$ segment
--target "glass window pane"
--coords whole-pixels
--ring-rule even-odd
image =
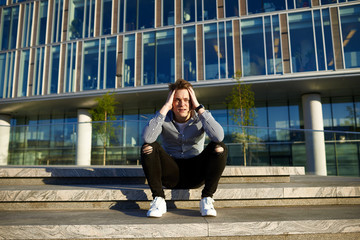
[[[224,22],[220,22],[218,23],[219,31],[219,54],[218,52],[220,63],[220,77],[222,78],[226,78],[226,60],[225,41],[225,35]]]
[[[327,70],[332,70],[336,69],[333,67],[335,66],[334,61],[333,49],[332,38],[331,26],[329,13],[329,9],[324,9],[322,10],[323,20],[323,27],[325,42],[326,56],[326,60]]]
[[[118,10],[118,27],[117,31],[119,32],[123,32],[124,30],[124,1],[126,0],[119,0],[118,3],[119,1],[118,5],[119,3]]]
[[[7,54],[3,53],[1,54],[0,55],[0,98],[4,98],[5,96],[5,79],[6,63],[6,55]]]
[[[106,68],[106,87],[107,89],[111,88],[115,88],[116,70],[116,37],[112,37],[114,38],[110,38],[106,39],[106,44],[107,54],[105,66]]]
[[[286,141],[290,140],[289,130],[275,130],[275,128],[289,128],[289,113],[287,104],[285,102],[283,103],[271,103],[268,107],[269,127],[271,128],[270,131],[270,140],[273,141]]]
[[[41,47],[43,48],[38,48],[36,49],[34,65],[34,79],[33,95],[42,95],[43,83],[43,75],[44,61],[44,57],[45,47]]]
[[[136,26],[137,6],[137,1],[131,0],[125,0],[125,25],[125,31],[129,31],[136,30]]]
[[[332,4],[337,3],[337,0],[321,0],[321,5]]]
[[[225,0],[225,16],[228,17],[239,16],[239,1],[237,0]]]
[[[278,15],[274,15],[273,17],[272,15],[273,33],[273,39],[274,49],[275,65],[275,69],[277,74],[281,74],[283,73],[282,62],[281,39],[280,41],[281,37],[279,23],[279,17]]]
[[[354,131],[355,129],[355,112],[354,105],[352,99],[353,98],[333,98],[332,101],[333,127],[334,125],[335,130],[344,131]]]
[[[163,26],[174,25],[174,0],[162,0],[163,13],[162,20],[162,24]]]
[[[183,0],[183,21],[184,23],[189,22],[194,22],[195,20],[195,0]]]
[[[104,35],[111,34],[111,29],[112,11],[112,0],[103,0],[102,3],[102,13],[101,11],[102,16],[101,35]]]
[[[265,16],[264,18],[265,30],[266,50],[267,68],[267,74],[274,74],[273,48],[272,35],[272,30],[271,25],[270,16]]]
[[[133,34],[131,35],[126,35],[124,38],[124,48],[123,52],[124,55],[123,81],[124,87],[132,86],[133,87],[134,86],[135,66],[135,35]]]
[[[12,49],[16,47],[17,33],[18,22],[19,12],[19,6],[17,6],[10,8],[6,8],[2,10],[0,26],[0,36],[2,36],[0,39],[0,45],[1,49],[0,50],[5,50]]]
[[[196,1],[196,5],[197,13],[196,11],[197,16],[197,18],[196,16],[197,21],[203,21],[203,9],[202,0],[194,0]]]
[[[298,8],[311,7],[311,0],[299,0],[301,1],[296,1],[296,8]]]
[[[138,9],[139,7],[138,14],[138,25],[137,29],[141,29],[152,28],[154,27],[154,11],[155,5],[154,0],[138,0],[139,2]]]
[[[227,78],[231,78],[235,75],[234,71],[234,67],[233,44],[233,38],[232,27],[232,23],[233,22],[229,21],[227,22],[226,23],[226,38],[227,56],[227,65],[228,69],[227,74]]]
[[[142,63],[143,69],[143,84],[146,85],[151,84],[155,84],[155,32],[147,32],[143,34],[143,52],[144,50],[143,57],[143,65]]]
[[[37,30],[37,36],[36,43],[40,45],[45,43],[46,32],[47,20],[48,2],[49,1],[41,1],[40,4],[39,12],[39,16]]]
[[[51,47],[51,55],[50,70],[50,74],[49,92],[50,94],[59,92],[58,91],[58,86],[59,68],[60,50],[60,45]]]
[[[217,14],[216,13],[216,0],[203,0],[204,2],[204,20],[216,19]]]
[[[281,10],[285,10],[286,8],[285,0],[250,0],[252,1],[247,1],[248,7],[248,12],[254,14],[256,13],[269,12]]]
[[[73,39],[82,38],[83,36],[84,13],[85,9],[84,8],[84,1],[74,0],[70,0],[69,3],[69,14],[68,39]]]
[[[105,39],[100,39],[100,47],[99,62],[99,72],[98,89],[104,89],[104,83],[105,79],[104,72],[106,63],[105,62]]]
[[[213,23],[211,24],[204,25],[204,29],[205,47],[204,45],[205,53],[205,79],[217,79],[219,78],[218,59],[218,52],[220,51],[219,46],[217,40],[217,23]]]
[[[61,37],[62,26],[63,10],[63,0],[55,0],[54,3],[54,7],[52,17],[53,15],[52,34],[52,41],[55,42],[59,42]],[[73,29],[72,30],[76,33],[79,23],[77,19],[74,23]],[[75,13],[71,11],[73,5],[69,2],[69,13],[73,14]],[[83,18],[81,18],[81,30],[79,33],[83,34],[82,33],[82,24]],[[78,16],[72,16],[72,20],[76,19],[74,17],[78,18],[80,16],[76,15]],[[71,30],[68,26],[69,31]],[[69,24],[70,22],[70,17],[69,19]],[[70,39],[69,37],[68,35],[68,39]],[[74,36],[74,38],[78,38],[76,37]],[[71,26],[73,25],[68,25]]]
[[[190,81],[196,81],[196,41],[195,26],[189,26],[191,27],[187,27],[183,28],[183,62],[184,72],[183,76],[185,80]]]
[[[289,14],[289,29],[290,39],[292,67],[293,72],[316,71],[315,51],[314,42],[313,28],[312,21],[312,16],[310,11],[305,12]]]
[[[28,50],[23,50],[25,51],[21,51],[20,63],[19,74],[17,97],[27,96],[28,75],[29,65],[29,55],[30,51]]]
[[[315,10],[314,12],[313,10],[314,18],[315,29],[316,43],[317,54],[318,66],[318,71],[325,70],[325,61],[324,50],[322,28],[321,23],[320,10]]]
[[[244,76],[265,75],[265,58],[264,54],[263,33],[263,25],[262,18],[255,18],[253,19],[241,20],[241,29],[242,45],[242,49]],[[259,44],[254,44],[255,41]]]
[[[360,67],[360,44],[359,46],[360,38],[360,17],[359,19],[360,11],[360,5],[353,5],[355,6],[340,7],[340,15],[342,35],[344,52],[345,62],[345,68],[353,68]]]
[[[30,46],[30,41],[32,29],[33,12],[33,8],[34,4],[32,3],[28,3],[24,5],[24,16],[22,26],[23,26],[22,33],[22,41],[21,45],[22,47],[26,47]]]
[[[98,79],[99,49],[99,40],[92,40],[94,41],[90,41],[84,42],[84,46],[83,67],[83,75],[82,90],[89,90],[98,89]]]
[[[358,97],[355,97],[355,110],[356,120],[355,118],[356,122],[356,130],[354,131],[360,132],[360,96],[356,96]]]
[[[75,90],[75,81],[76,61],[76,43],[70,43],[66,45],[67,50],[66,50],[65,77],[64,92],[74,92]]]
[[[85,22],[84,37],[93,37],[94,35],[94,29],[95,11],[95,0],[87,0],[86,3],[85,14]]]
[[[9,52],[3,54],[3,59],[1,64],[0,62],[1,67],[0,76],[0,83],[3,83],[3,98],[9,98],[13,97],[13,80],[14,70],[15,56],[15,52]]]
[[[174,50],[174,30],[174,29],[156,32],[156,82],[157,84],[174,82],[175,76],[174,65],[175,67]]]

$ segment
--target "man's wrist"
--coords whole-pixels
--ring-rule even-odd
[[[199,104],[195,109],[196,112],[198,113],[200,109],[204,109],[204,106],[201,104]]]

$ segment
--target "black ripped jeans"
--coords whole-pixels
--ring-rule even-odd
[[[205,184],[201,197],[212,197],[217,188],[219,180],[225,167],[227,159],[227,148],[224,143],[220,143],[210,142],[204,150],[197,156],[187,159],[177,159],[172,157],[166,153],[159,143],[155,142],[150,144],[143,144],[141,152],[141,161],[145,175],[154,198],[158,196],[165,198],[163,186],[170,189],[188,189],[197,188]],[[149,154],[143,153],[143,148],[147,146],[152,146],[154,150]],[[219,147],[223,147],[223,152],[217,152],[214,150]]]

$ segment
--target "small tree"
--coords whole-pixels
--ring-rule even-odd
[[[111,137],[115,136],[115,129],[112,121],[116,120],[114,115],[115,111],[115,107],[117,103],[114,97],[114,93],[109,94],[109,92],[102,96],[103,97],[96,98],[97,104],[94,108],[89,111],[92,116],[93,121],[98,123],[93,124],[93,129],[95,133],[101,141],[103,145],[103,165],[106,165],[107,146],[109,142]]]
[[[251,126],[254,124],[255,110],[254,93],[251,88],[251,84],[243,84],[241,80],[241,72],[237,71],[234,77],[237,83],[233,88],[229,96],[227,97],[228,105],[231,110],[230,115],[233,121],[241,128],[241,132],[233,132],[232,136],[235,142],[239,142],[242,143],[242,147],[244,158],[244,166],[248,165],[247,164],[246,157],[246,153],[248,146],[248,142],[256,141],[256,137],[248,134],[248,130],[245,126]]]

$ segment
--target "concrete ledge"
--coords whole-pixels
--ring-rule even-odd
[[[301,235],[336,234],[341,239],[342,234],[352,234],[352,236],[360,237],[360,206],[322,206],[320,207],[293,207],[281,208],[275,207],[218,209],[218,216],[214,218],[207,218],[201,217],[198,209],[178,210],[171,210],[159,219],[150,219],[145,217],[146,210],[138,210],[116,211],[111,210],[101,211],[35,211],[13,212],[1,212],[0,219],[0,238],[5,239],[93,239],[116,238],[120,239],[129,238],[188,238],[221,237],[272,236],[286,235],[291,236]]]
[[[24,178],[47,177],[145,177],[141,166],[110,166],[106,167],[92,166],[87,167],[65,166],[58,166],[45,167],[41,166],[37,167],[19,166],[4,166],[0,168],[0,178]],[[224,171],[222,176],[230,177],[231,176],[280,176],[301,175],[305,175],[304,167],[286,167],[258,166],[260,167],[227,166]]]

